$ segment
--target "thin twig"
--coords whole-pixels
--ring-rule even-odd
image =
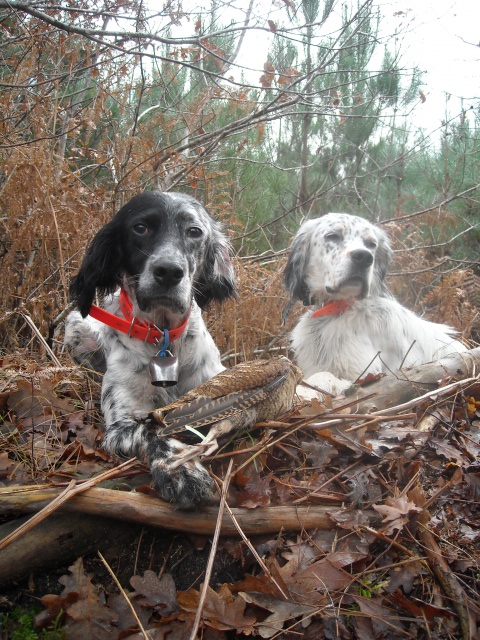
[[[147,633],[143,626],[141,621],[138,616],[130,600],[121,585],[113,571],[105,559],[100,551],[98,549],[97,553],[103,563],[109,572],[116,584],[122,595],[125,599],[132,612],[133,615],[140,629],[142,634],[146,640],[151,640],[150,636]]]
[[[266,565],[261,558],[254,547],[244,533],[237,520],[233,512],[227,503],[225,506],[240,536],[247,546],[258,563],[265,573],[275,585],[285,599],[285,600],[289,600],[289,596],[279,584],[273,576]]]
[[[55,511],[67,501],[74,496],[98,484],[111,477],[116,475],[118,471],[132,465],[137,459],[133,458],[101,474],[83,482],[77,485],[75,480],[71,480],[67,487],[52,501],[28,520],[0,541],[0,551],[5,548],[20,536],[29,531]]]
[[[230,460],[225,479],[223,483],[216,525],[209,557],[205,572],[204,582],[200,594],[196,615],[190,637],[190,640],[195,640],[196,638],[202,615],[204,605],[208,590],[215,557],[221,530],[222,521],[226,502],[226,497],[233,464],[233,460]]]
[[[28,314],[24,311],[17,311],[18,315],[20,315],[30,327],[44,348],[48,356],[50,357],[57,367],[61,368],[62,365],[52,350],[43,337],[41,333],[33,321]]]

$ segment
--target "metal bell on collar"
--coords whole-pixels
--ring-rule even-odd
[[[168,387],[177,384],[178,380],[178,358],[167,351],[165,357],[159,354],[151,358],[149,364],[149,370],[151,378],[151,384],[160,387]]]
[[[164,338],[163,344],[158,354],[150,359],[149,366],[149,370],[151,378],[151,384],[158,387],[169,387],[178,383],[178,359],[168,349],[169,340],[168,335],[168,330],[164,330],[165,337]]]

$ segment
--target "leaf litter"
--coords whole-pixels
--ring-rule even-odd
[[[217,453],[210,462],[214,474],[221,478],[230,456],[236,463],[227,498],[229,506],[252,510],[279,505],[328,505],[329,529],[289,532],[280,527],[276,536],[252,535],[249,542],[264,562],[260,566],[244,540],[221,538],[216,560],[218,565],[206,590],[199,638],[222,640],[247,637],[292,639],[475,638],[480,625],[480,510],[480,383],[451,396],[398,413],[394,420],[355,419],[347,409],[344,425],[322,426],[334,409],[317,401],[248,434],[242,434]],[[43,606],[35,621],[39,629],[46,628],[60,617],[66,639],[143,638],[177,640],[190,639],[200,597],[209,545],[207,538],[141,529],[134,563],[116,564],[122,583],[121,592],[107,576],[95,556],[78,557],[67,567],[55,569],[56,590],[38,593],[39,576],[32,576],[30,592]],[[0,455],[0,487],[62,484],[92,478],[113,467],[115,462],[100,448],[102,424],[98,406],[98,388],[74,368],[49,368],[45,363],[4,357],[0,371],[1,450]],[[24,598],[29,589],[19,584],[8,588],[8,599]],[[132,474],[146,474],[140,462],[122,478],[129,489]],[[197,559],[195,576],[184,570]],[[429,410],[434,417],[429,428],[423,421]],[[305,428],[293,429],[300,420],[311,421]],[[114,547],[115,525],[111,532]]]

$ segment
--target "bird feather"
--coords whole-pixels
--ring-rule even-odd
[[[270,393],[283,384],[286,378],[283,374],[263,386],[252,390],[236,392],[212,399],[204,396],[200,396],[182,406],[174,409],[163,417],[164,428],[160,430],[162,435],[170,435],[183,431],[186,425],[196,428],[209,425],[224,419],[246,409],[253,407],[262,401],[267,399]]]

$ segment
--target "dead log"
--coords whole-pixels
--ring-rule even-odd
[[[352,412],[364,414],[372,411],[388,409],[405,403],[421,396],[427,392],[437,390],[441,380],[461,380],[477,376],[480,369],[480,347],[466,352],[452,355],[437,361],[410,368],[402,369],[394,375],[388,375],[363,387],[353,386],[347,393],[348,403],[357,398],[358,404],[354,405]],[[336,399],[334,403],[334,408],[344,405],[346,400]],[[366,398],[372,394],[375,396]]]
[[[71,498],[60,507],[59,511],[70,511],[129,521],[151,526],[156,526],[171,530],[202,535],[213,535],[218,513],[218,507],[205,507],[197,511],[181,511],[156,497],[138,493],[99,488],[91,488]],[[330,529],[336,526],[328,514],[338,510],[341,505],[316,506],[276,506],[252,509],[238,508],[232,509],[233,514],[245,534],[250,535],[277,533],[282,530],[287,531],[299,531],[305,529]],[[38,511],[47,505],[61,493],[61,488],[30,489],[9,488],[0,489],[0,515],[7,515],[11,513],[30,513]],[[239,536],[238,531],[227,511],[223,517],[221,536]],[[377,514],[373,511],[365,511],[372,522],[380,520]]]
[[[37,574],[46,568],[50,569],[69,564],[78,557],[93,551],[111,549],[113,540],[116,544],[128,544],[139,529],[129,523],[123,523],[99,516],[90,516],[83,513],[56,513],[45,519],[0,552],[0,588],[24,579],[31,574]],[[26,516],[0,526],[0,540],[13,532],[31,516]]]

